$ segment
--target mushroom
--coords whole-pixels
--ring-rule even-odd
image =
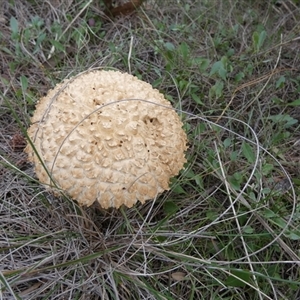
[[[90,71],[66,80],[59,84],[38,102],[35,112],[31,120],[32,124],[27,131],[31,142],[25,148],[29,161],[34,162],[36,174],[40,182],[55,193],[61,189],[81,205],[91,206],[96,201],[104,208],[114,207],[118,208],[123,204],[128,207],[132,207],[138,200],[142,203],[169,189],[170,178],[177,175],[186,161],[185,154],[187,139],[179,117],[170,104],[158,90],[153,89],[151,85],[131,75],[117,71]]]

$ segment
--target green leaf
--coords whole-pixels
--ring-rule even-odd
[[[269,164],[267,163],[263,165],[262,168],[262,174],[266,176],[267,175],[269,175],[274,168],[274,165],[273,164]]]
[[[227,72],[227,71],[224,67],[223,65],[219,70],[218,73],[220,77],[224,80],[226,80]]]
[[[212,76],[217,73],[221,79],[226,80],[227,72],[228,59],[226,56],[223,56],[221,60],[214,63],[212,67],[210,72],[210,76]]]
[[[242,147],[242,152],[245,157],[248,161],[250,163],[254,163],[255,159],[255,154],[252,148],[247,142],[243,142]]]
[[[224,82],[219,80],[219,81],[216,82],[214,86],[213,85],[209,91],[209,96],[211,99],[214,95],[216,98],[220,98],[223,94]]]
[[[236,74],[234,78],[234,79],[236,82],[240,82],[245,76],[246,75],[242,72],[240,72]]]
[[[280,76],[280,77],[276,82],[275,87],[276,85],[276,89],[281,88],[283,87],[285,82],[286,82],[286,80],[284,76]]]
[[[252,227],[248,225],[249,226],[245,226],[243,229],[243,233],[244,232],[247,234],[252,234],[254,231],[253,227]]]
[[[245,270],[234,270],[230,272],[233,275],[228,276],[228,277],[225,282],[225,283],[227,286],[240,287],[245,287],[247,282],[248,284],[250,281],[250,275],[249,271]]]
[[[231,185],[231,187],[235,189],[236,190],[240,190],[241,188],[241,184],[243,181],[243,177],[241,173],[239,172],[237,172],[232,175],[233,176],[228,176],[228,180]]]
[[[271,101],[275,103],[274,104],[280,105],[285,104],[284,100],[282,100],[282,99],[275,96],[271,98]]]
[[[168,215],[172,215],[176,213],[178,211],[179,207],[172,201],[166,201],[164,204],[164,212]]]
[[[219,216],[217,212],[213,211],[207,211],[206,213],[206,217],[211,221],[213,221]]]
[[[175,49],[175,48],[174,44],[170,42],[166,42],[164,45],[166,49],[170,51],[174,51]]]
[[[293,125],[297,124],[298,122],[298,120],[291,117],[290,116],[287,120],[285,126],[284,124],[284,128],[288,128],[292,126]]]
[[[230,160],[233,161],[237,161],[238,156],[238,152],[237,151],[234,151],[230,152]]]
[[[222,61],[218,61],[214,63],[212,67],[209,75],[212,76],[217,73],[219,73],[220,68],[224,68]]]
[[[228,148],[232,143],[232,139],[228,137],[228,138],[225,139],[223,143],[225,148]]]
[[[273,218],[272,217],[272,222],[281,228],[285,228],[286,226],[286,221],[282,218],[277,216]]]
[[[191,95],[193,100],[198,104],[203,105],[203,103],[198,95],[197,95],[193,93]]]
[[[186,12],[190,11],[190,5],[189,4],[185,4],[184,7],[184,8]]]
[[[39,35],[36,41],[37,45],[39,45],[44,41],[46,37],[46,33],[43,33]]]
[[[26,76],[22,75],[20,78],[21,85],[22,89],[22,91],[26,91],[28,87],[28,80]]]
[[[198,66],[201,72],[204,72],[208,67],[210,63],[210,60],[206,58],[201,57],[197,57],[192,60],[193,64]]]
[[[186,194],[185,190],[179,185],[174,185],[176,186],[172,187],[172,191],[177,194]]]
[[[234,55],[235,54],[235,50],[232,48],[228,49],[228,50],[226,54],[229,58],[230,57]]]
[[[257,49],[258,49],[259,34],[259,33],[255,31],[252,35],[252,39],[253,45],[255,50],[258,51]]]
[[[259,36],[258,45],[258,46],[260,50],[263,45],[266,38],[267,34],[265,30],[264,30],[260,32]]]
[[[300,106],[300,98],[292,102],[287,104],[287,106]]]
[[[200,175],[196,175],[194,179],[195,179],[196,184],[203,189],[204,189],[203,180],[201,176]]]
[[[275,217],[276,215],[273,211],[267,208],[263,211],[263,216],[268,219],[271,218]]]
[[[257,53],[262,47],[266,38],[267,34],[265,30],[262,30],[260,33],[256,31],[254,32],[252,36],[252,40],[254,48],[254,49]]]
[[[59,42],[55,40],[51,40],[52,45],[58,50],[64,52],[65,52],[65,47]]]
[[[185,177],[188,178],[194,178],[195,176],[195,174],[193,170],[191,169],[190,169],[186,172],[185,173]]]
[[[292,240],[298,240],[299,242],[300,238],[300,232],[296,231],[286,231],[284,234],[285,236]]]
[[[188,45],[184,42],[182,43],[181,44],[179,48],[182,55],[185,61],[188,57],[189,53],[189,49]]]
[[[18,33],[18,20],[17,22],[16,18],[12,17],[10,19],[10,28],[13,34],[14,32],[14,34]]]
[[[284,128],[288,128],[298,123],[298,120],[291,117],[290,115],[286,114],[279,114],[277,115],[267,117],[275,123],[286,123],[282,125]]]

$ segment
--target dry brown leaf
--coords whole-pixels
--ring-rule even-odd
[[[179,272],[175,272],[171,274],[172,279],[174,279],[176,281],[181,281],[185,279],[186,273],[178,271]]]
[[[106,0],[105,3],[105,4],[107,8],[106,14],[108,15],[112,15],[114,17],[122,15],[127,15],[135,11],[143,2],[143,0],[132,0],[118,6],[114,7],[112,5],[112,1],[108,1]]]

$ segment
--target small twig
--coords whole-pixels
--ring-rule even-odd
[[[128,65],[130,75],[131,73],[131,63],[130,65],[131,56],[132,52],[133,42],[134,37],[131,35],[129,50],[128,57],[127,61],[128,59]]]

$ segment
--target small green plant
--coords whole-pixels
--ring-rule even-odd
[[[262,31],[255,31],[252,36],[253,47],[255,52],[259,52],[262,48],[265,42],[267,35],[266,31],[264,30],[260,30]]]

